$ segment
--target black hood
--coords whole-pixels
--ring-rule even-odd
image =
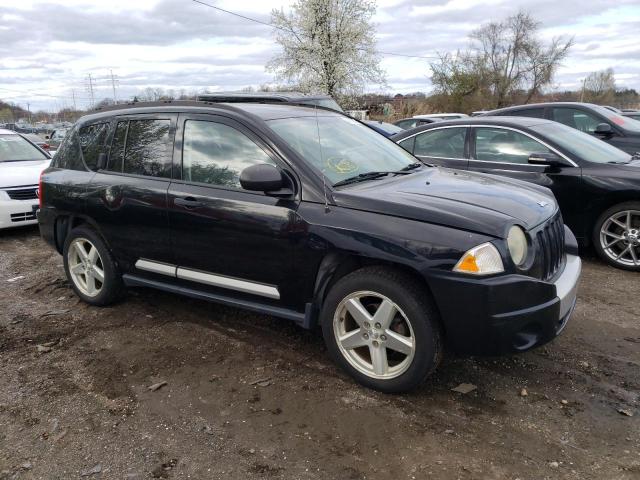
[[[443,168],[425,168],[413,174],[368,181],[341,189],[334,193],[334,200],[338,206],[375,212],[448,226],[504,238],[510,226],[516,223],[529,230],[550,218],[557,210],[557,204],[550,190],[533,184],[491,175]]]

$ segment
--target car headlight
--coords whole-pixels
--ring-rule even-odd
[[[476,275],[485,275],[504,272],[504,268],[501,256],[496,247],[491,243],[484,243],[469,250],[462,256],[453,269],[454,271],[464,273]]]
[[[507,241],[509,251],[513,261],[516,266],[521,266],[526,261],[528,249],[528,245],[526,236],[523,230],[518,226],[512,226],[508,232]]]

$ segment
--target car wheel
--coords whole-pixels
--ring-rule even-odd
[[[640,271],[640,202],[625,202],[610,208],[601,215],[595,225],[593,242],[599,256],[608,263],[616,267],[627,270]]]
[[[65,240],[63,255],[65,272],[76,294],[85,302],[94,305],[102,306],[111,304],[121,297],[123,290],[123,286],[121,276],[113,259],[105,243],[100,236],[91,229],[85,226],[81,226],[72,230]]]
[[[362,385],[389,393],[406,391],[416,388],[435,370],[442,358],[442,338],[439,316],[426,288],[421,286],[410,276],[392,269],[380,267],[366,267],[341,278],[330,290],[323,304],[321,319],[323,334],[328,350],[334,361]]]

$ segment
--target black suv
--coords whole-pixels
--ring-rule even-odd
[[[42,236],[63,255],[65,271],[78,297],[93,305],[107,305],[120,297],[125,286],[145,286],[275,315],[311,328],[319,323],[332,358],[361,383],[385,391],[401,391],[417,386],[439,364],[445,343],[461,354],[490,354],[523,351],[552,340],[564,327],[574,307],[581,266],[575,238],[563,222],[552,194],[544,187],[487,175],[425,166],[399,146],[346,115],[329,110],[283,104],[211,104],[200,102],[175,102],[109,110],[83,117],[68,134],[52,164],[41,176],[39,222]]]
[[[594,136],[628,153],[633,154],[640,152],[640,122],[624,116],[605,107],[588,103],[570,102],[548,102],[550,103],[532,104],[508,107],[483,113],[482,116],[514,116],[540,118],[553,120]]]

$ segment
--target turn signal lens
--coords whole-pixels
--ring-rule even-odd
[[[499,273],[504,271],[503,263],[500,255],[496,247],[490,243],[485,243],[471,249],[465,253],[452,270],[457,272],[478,275],[485,275]]]

